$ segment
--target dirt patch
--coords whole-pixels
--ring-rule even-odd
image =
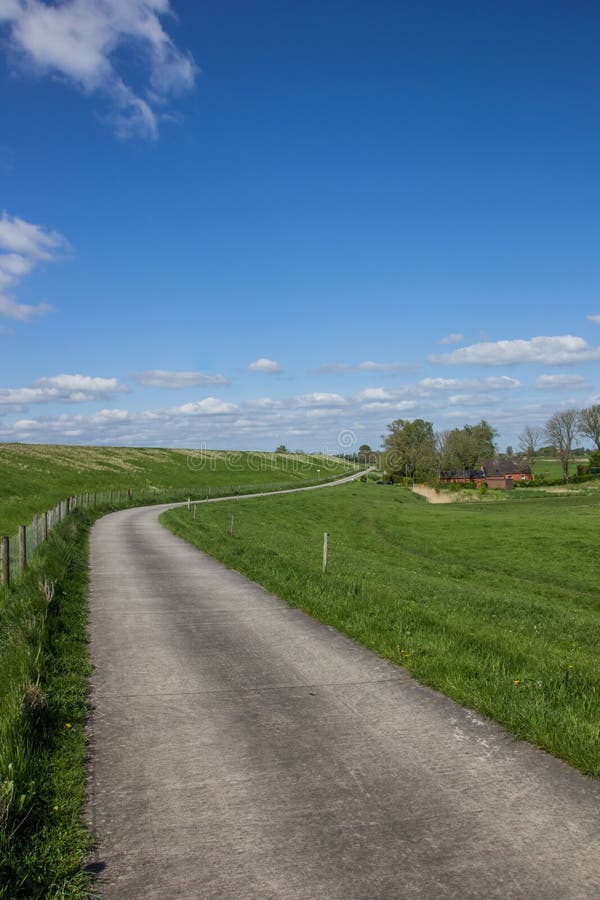
[[[426,485],[414,485],[412,489],[414,493],[416,493],[426,498],[429,503],[438,504],[442,504],[455,502],[456,497],[447,492],[443,491],[438,492],[433,488]]]

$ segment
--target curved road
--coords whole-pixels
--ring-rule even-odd
[[[404,672],[286,604],[163,529],[157,521],[161,506],[112,513],[95,523],[91,540],[90,628],[93,664],[89,817],[99,841],[94,862],[101,896],[129,900],[160,898],[255,898],[259,900],[374,900],[378,898],[510,898],[563,900],[600,897],[599,785],[416,682]]]

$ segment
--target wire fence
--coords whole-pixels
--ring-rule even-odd
[[[29,523],[20,525],[17,533],[0,537],[0,585],[9,586],[30,565],[37,551],[46,540],[56,525],[77,510],[99,510],[103,508],[108,512],[130,506],[153,505],[162,503],[195,502],[247,494],[259,493],[324,484],[344,477],[343,472],[333,476],[304,481],[234,485],[211,485],[193,488],[148,488],[109,490],[83,493],[66,498],[44,513],[34,515]]]

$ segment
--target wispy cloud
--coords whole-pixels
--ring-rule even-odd
[[[140,372],[134,376],[134,380],[143,386],[174,389],[204,386],[230,385],[229,379],[220,374],[211,375],[200,372],[188,371],[173,371],[157,369]]]
[[[545,374],[538,377],[535,382],[535,388],[543,390],[566,389],[581,388],[585,386],[586,382],[583,376],[566,374]]]
[[[351,364],[339,362],[322,364],[317,371],[318,374],[344,374],[360,372],[368,372],[379,373],[405,371],[409,370],[413,368],[410,364],[399,362],[377,362],[369,360],[354,364]]]
[[[69,248],[66,240],[58,231],[51,231],[8,214],[5,210],[0,217],[0,317],[26,322],[51,311],[51,306],[45,303],[41,303],[34,305],[19,303],[12,292],[23,278],[27,275],[39,264],[56,259],[59,253]]]
[[[460,379],[437,377],[431,377],[425,378],[419,381],[419,386],[426,390],[442,391],[461,390],[470,389],[468,390],[513,389],[517,388],[521,386],[521,382],[517,379],[506,376],[490,376],[490,377],[478,379]]]
[[[270,374],[275,374],[282,373],[283,370],[279,362],[266,358],[260,358],[250,363],[247,367],[249,371]]]
[[[600,359],[600,347],[592,347],[581,337],[570,335],[560,336],[540,336],[525,340],[502,340],[495,342],[482,342],[458,349],[450,353],[430,356],[430,361],[437,364],[456,365],[477,365],[484,366],[513,365],[525,363],[535,363],[549,365],[562,365],[575,364]]]
[[[600,314],[591,314],[587,316],[588,320],[600,325]]]
[[[0,5],[0,24],[8,26],[8,40],[14,59],[23,69],[34,74],[57,74],[87,94],[99,92],[110,98],[112,107],[111,119],[120,138],[136,135],[151,139],[157,138],[159,120],[165,115],[164,106],[172,96],[193,88],[197,68],[190,53],[178,49],[163,27],[161,17],[174,14],[168,0],[64,0],[60,3],[37,0],[1,0]],[[138,63],[138,82],[135,86],[118,72],[125,50],[129,61]]]
[[[464,335],[461,333],[451,333],[439,340],[440,345],[453,345],[462,342],[464,339]]]

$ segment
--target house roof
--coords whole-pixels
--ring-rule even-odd
[[[485,459],[481,461],[481,468],[487,477],[498,476],[531,474],[530,467],[519,460],[515,460],[507,458],[496,458],[494,459]]]

